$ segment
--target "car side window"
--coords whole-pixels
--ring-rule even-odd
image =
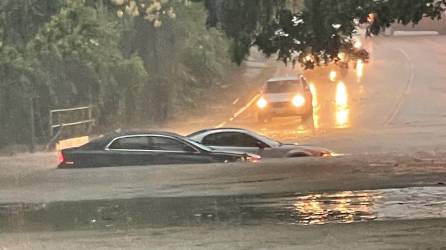
[[[203,140],[203,144],[213,146],[217,146],[238,147],[258,147],[258,140],[254,138],[253,137],[242,133],[229,132],[225,132],[223,133],[219,133],[213,134],[206,136]]]
[[[191,146],[179,141],[172,138],[164,137],[160,137],[152,136],[154,137],[150,137],[150,149],[152,150],[165,151],[186,152],[195,152],[196,150],[192,147]]]
[[[205,136],[202,142],[206,145],[215,146],[235,146],[236,141],[238,140],[237,135],[237,133],[234,133],[224,132],[222,133],[218,133],[212,134]]]
[[[131,137],[128,137],[120,138],[114,141],[109,147],[109,149],[122,150],[148,150],[149,148],[149,141],[148,137],[144,136],[135,136]]]
[[[238,143],[240,147],[258,147],[258,143],[259,141],[251,136],[246,134],[239,134],[239,138]]]

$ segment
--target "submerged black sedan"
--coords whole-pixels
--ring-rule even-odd
[[[163,132],[133,132],[129,133],[116,133],[108,135],[92,141],[80,147],[67,149],[61,151],[59,157],[59,168],[107,167],[112,166],[162,165],[167,164],[186,164],[207,163],[244,162],[248,161],[253,162],[260,160],[261,157],[250,153],[232,152],[212,149],[185,137],[173,133]]]

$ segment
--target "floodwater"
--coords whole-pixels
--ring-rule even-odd
[[[181,226],[191,226],[205,224],[244,225],[279,224],[302,225],[363,222],[377,220],[400,220],[438,218],[446,218],[446,187],[421,187],[417,188],[351,191],[328,193],[246,196],[203,197],[165,198],[142,198],[122,200],[107,200],[60,202],[33,204],[0,204],[0,232],[54,231],[77,230],[113,230],[152,227]]]

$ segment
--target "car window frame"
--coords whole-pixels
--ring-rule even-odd
[[[114,152],[112,151],[119,152],[153,152],[164,153],[162,152],[169,153],[200,153],[200,151],[196,148],[188,143],[182,141],[177,139],[177,138],[171,136],[161,135],[141,134],[139,135],[126,135],[113,138],[106,146],[104,151],[109,151]],[[133,137],[158,137],[171,139],[183,144],[193,149],[195,151],[191,151],[163,150],[151,150],[131,149],[114,149],[109,147],[116,141],[120,139],[128,138],[132,138]]]
[[[265,145],[265,143],[257,138],[249,134],[241,132],[238,132],[240,136],[245,136],[245,137],[253,139],[255,141],[255,145],[253,146],[239,146],[237,147],[250,148],[257,148],[259,147],[258,142],[263,143],[261,144]]]
[[[258,146],[256,142],[256,145],[254,146],[249,146],[229,145],[216,145],[206,144],[206,142],[205,141],[208,136],[215,136],[221,134],[235,134],[238,136],[246,136],[251,138],[258,142],[259,142],[266,146],[265,148],[273,148],[269,144],[260,139],[255,136],[248,133],[246,133],[242,131],[221,131],[217,132],[209,133],[203,136],[202,140],[203,144],[208,145],[211,147],[229,147],[248,148],[258,148]]]
[[[107,151],[147,151],[143,149],[134,149],[116,148],[112,148],[113,144],[119,141],[120,140],[125,139],[138,138],[142,138],[147,137],[149,136],[140,135],[136,136],[131,135],[127,136],[120,136],[112,139],[107,145],[105,149]],[[146,138],[148,144],[148,138]],[[149,146],[149,144],[146,145]]]
[[[212,136],[218,136],[224,134],[236,134],[236,132],[230,131],[218,131],[220,132],[209,133],[203,136],[202,140],[201,140],[204,145],[207,145],[211,147],[233,147],[235,146],[225,145],[221,145],[209,144],[206,142],[205,141],[207,137]]]
[[[174,152],[191,153],[199,153],[200,151],[198,150],[193,146],[188,143],[182,141],[177,139],[177,138],[172,137],[168,136],[147,136],[149,137],[160,138],[164,138],[172,140],[177,142],[183,145],[187,146],[192,149],[194,150],[192,151],[183,151],[171,150],[155,149],[149,151],[166,152]]]

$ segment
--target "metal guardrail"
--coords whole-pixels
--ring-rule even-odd
[[[93,123],[96,121],[93,119],[89,119],[91,120],[85,120],[76,122],[68,123],[64,123],[52,125],[51,128],[55,128],[64,127],[80,125],[84,124]]]
[[[91,106],[83,106],[85,107],[80,107],[64,109],[60,109],[50,110],[49,117],[50,133],[50,137],[53,138],[55,133],[56,128],[57,129],[62,129],[68,127],[77,126],[85,124],[89,124],[89,129],[90,131],[96,121],[93,117],[93,107]],[[78,112],[79,111],[83,111],[85,112],[84,117],[83,119],[79,121],[69,122],[61,122],[60,115],[64,113],[74,112]],[[57,121],[54,120],[55,117],[58,117]]]

